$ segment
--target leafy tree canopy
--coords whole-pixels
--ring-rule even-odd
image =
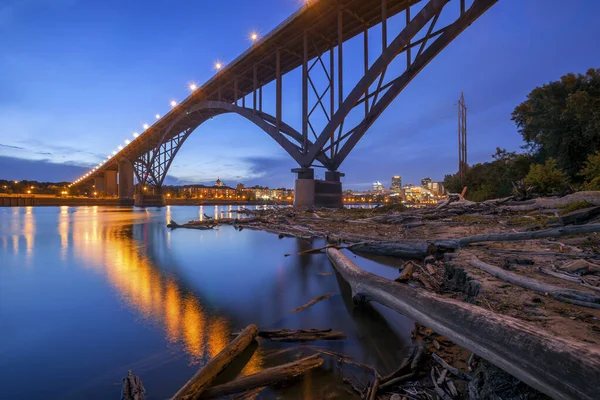
[[[558,168],[563,169],[574,181],[581,181],[581,177],[578,173],[589,155],[600,150],[600,69],[590,69],[584,74],[577,74],[569,73],[558,80],[536,88],[528,95],[527,100],[516,107],[512,114],[512,118],[515,122],[527,146],[537,161],[541,163],[551,157],[555,159]]]

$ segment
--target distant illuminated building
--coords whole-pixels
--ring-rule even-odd
[[[393,176],[392,178],[390,190],[391,188],[392,192],[397,193],[401,192],[402,188],[402,180],[401,176]]]
[[[385,189],[382,183],[378,181],[377,181],[373,183],[372,190],[375,192],[383,192]]]
[[[218,176],[217,182],[216,180],[215,186],[220,187],[225,186],[225,184],[221,181],[219,177]]]
[[[431,187],[432,179],[430,177],[426,177],[421,180],[421,186],[424,188],[430,189]]]

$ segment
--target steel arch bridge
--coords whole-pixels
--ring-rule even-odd
[[[340,165],[371,126],[390,104],[430,61],[498,0],[313,0],[289,18],[218,73],[114,156],[82,177],[75,184],[95,182],[110,194],[119,194],[121,198],[133,197],[133,174],[139,184],[160,189],[176,154],[193,131],[204,122],[220,114],[235,113],[245,118],[267,133],[297,162],[296,205],[341,205]],[[302,96],[301,125],[297,130],[282,120],[283,76],[299,68],[301,72],[299,82]],[[350,88],[344,86],[344,43],[360,35],[363,39],[359,57],[363,59],[360,80]],[[370,60],[369,36],[374,34],[381,37],[381,50],[375,60]],[[263,109],[263,88],[274,84],[276,90],[265,91],[275,108],[269,112]],[[314,181],[314,166],[327,169],[325,181]],[[403,25],[396,36],[389,35],[388,24]]]

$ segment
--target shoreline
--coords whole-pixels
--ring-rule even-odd
[[[0,196],[0,207],[44,207],[55,206],[55,207],[66,206],[134,206],[134,199],[102,198],[68,197],[68,198],[49,196]],[[288,206],[293,205],[293,202],[283,201],[273,202],[275,201],[238,201],[216,200],[206,200],[200,201],[197,199],[168,199],[167,197],[165,206],[220,206],[224,205],[241,206],[248,206],[253,205],[257,206],[266,205],[279,205]]]

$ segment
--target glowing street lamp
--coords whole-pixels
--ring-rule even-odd
[[[192,91],[195,91],[197,89],[197,85],[194,83],[193,83],[189,85],[189,89]]]
[[[115,155],[117,154],[117,151],[113,151],[112,154]]]
[[[222,69],[223,68],[223,64],[220,62],[216,62],[214,66],[214,68],[218,71]]]
[[[118,147],[119,150],[122,150],[123,148],[122,144],[121,146],[120,144]]]
[[[143,125],[144,130],[147,130],[149,127],[150,126],[146,123],[144,124]]]
[[[132,142],[128,139],[126,139],[125,142],[126,145],[130,144]]]
[[[133,135],[134,138],[136,138],[140,135],[139,134],[138,132],[134,132]]]
[[[170,103],[171,107],[175,107],[177,104],[178,103],[174,100],[173,99]]]
[[[155,117],[157,120],[160,119],[160,115],[158,114],[156,114]]]
[[[250,34],[250,38],[253,43],[254,43],[258,40],[258,36],[259,37],[257,32],[253,32]]]

